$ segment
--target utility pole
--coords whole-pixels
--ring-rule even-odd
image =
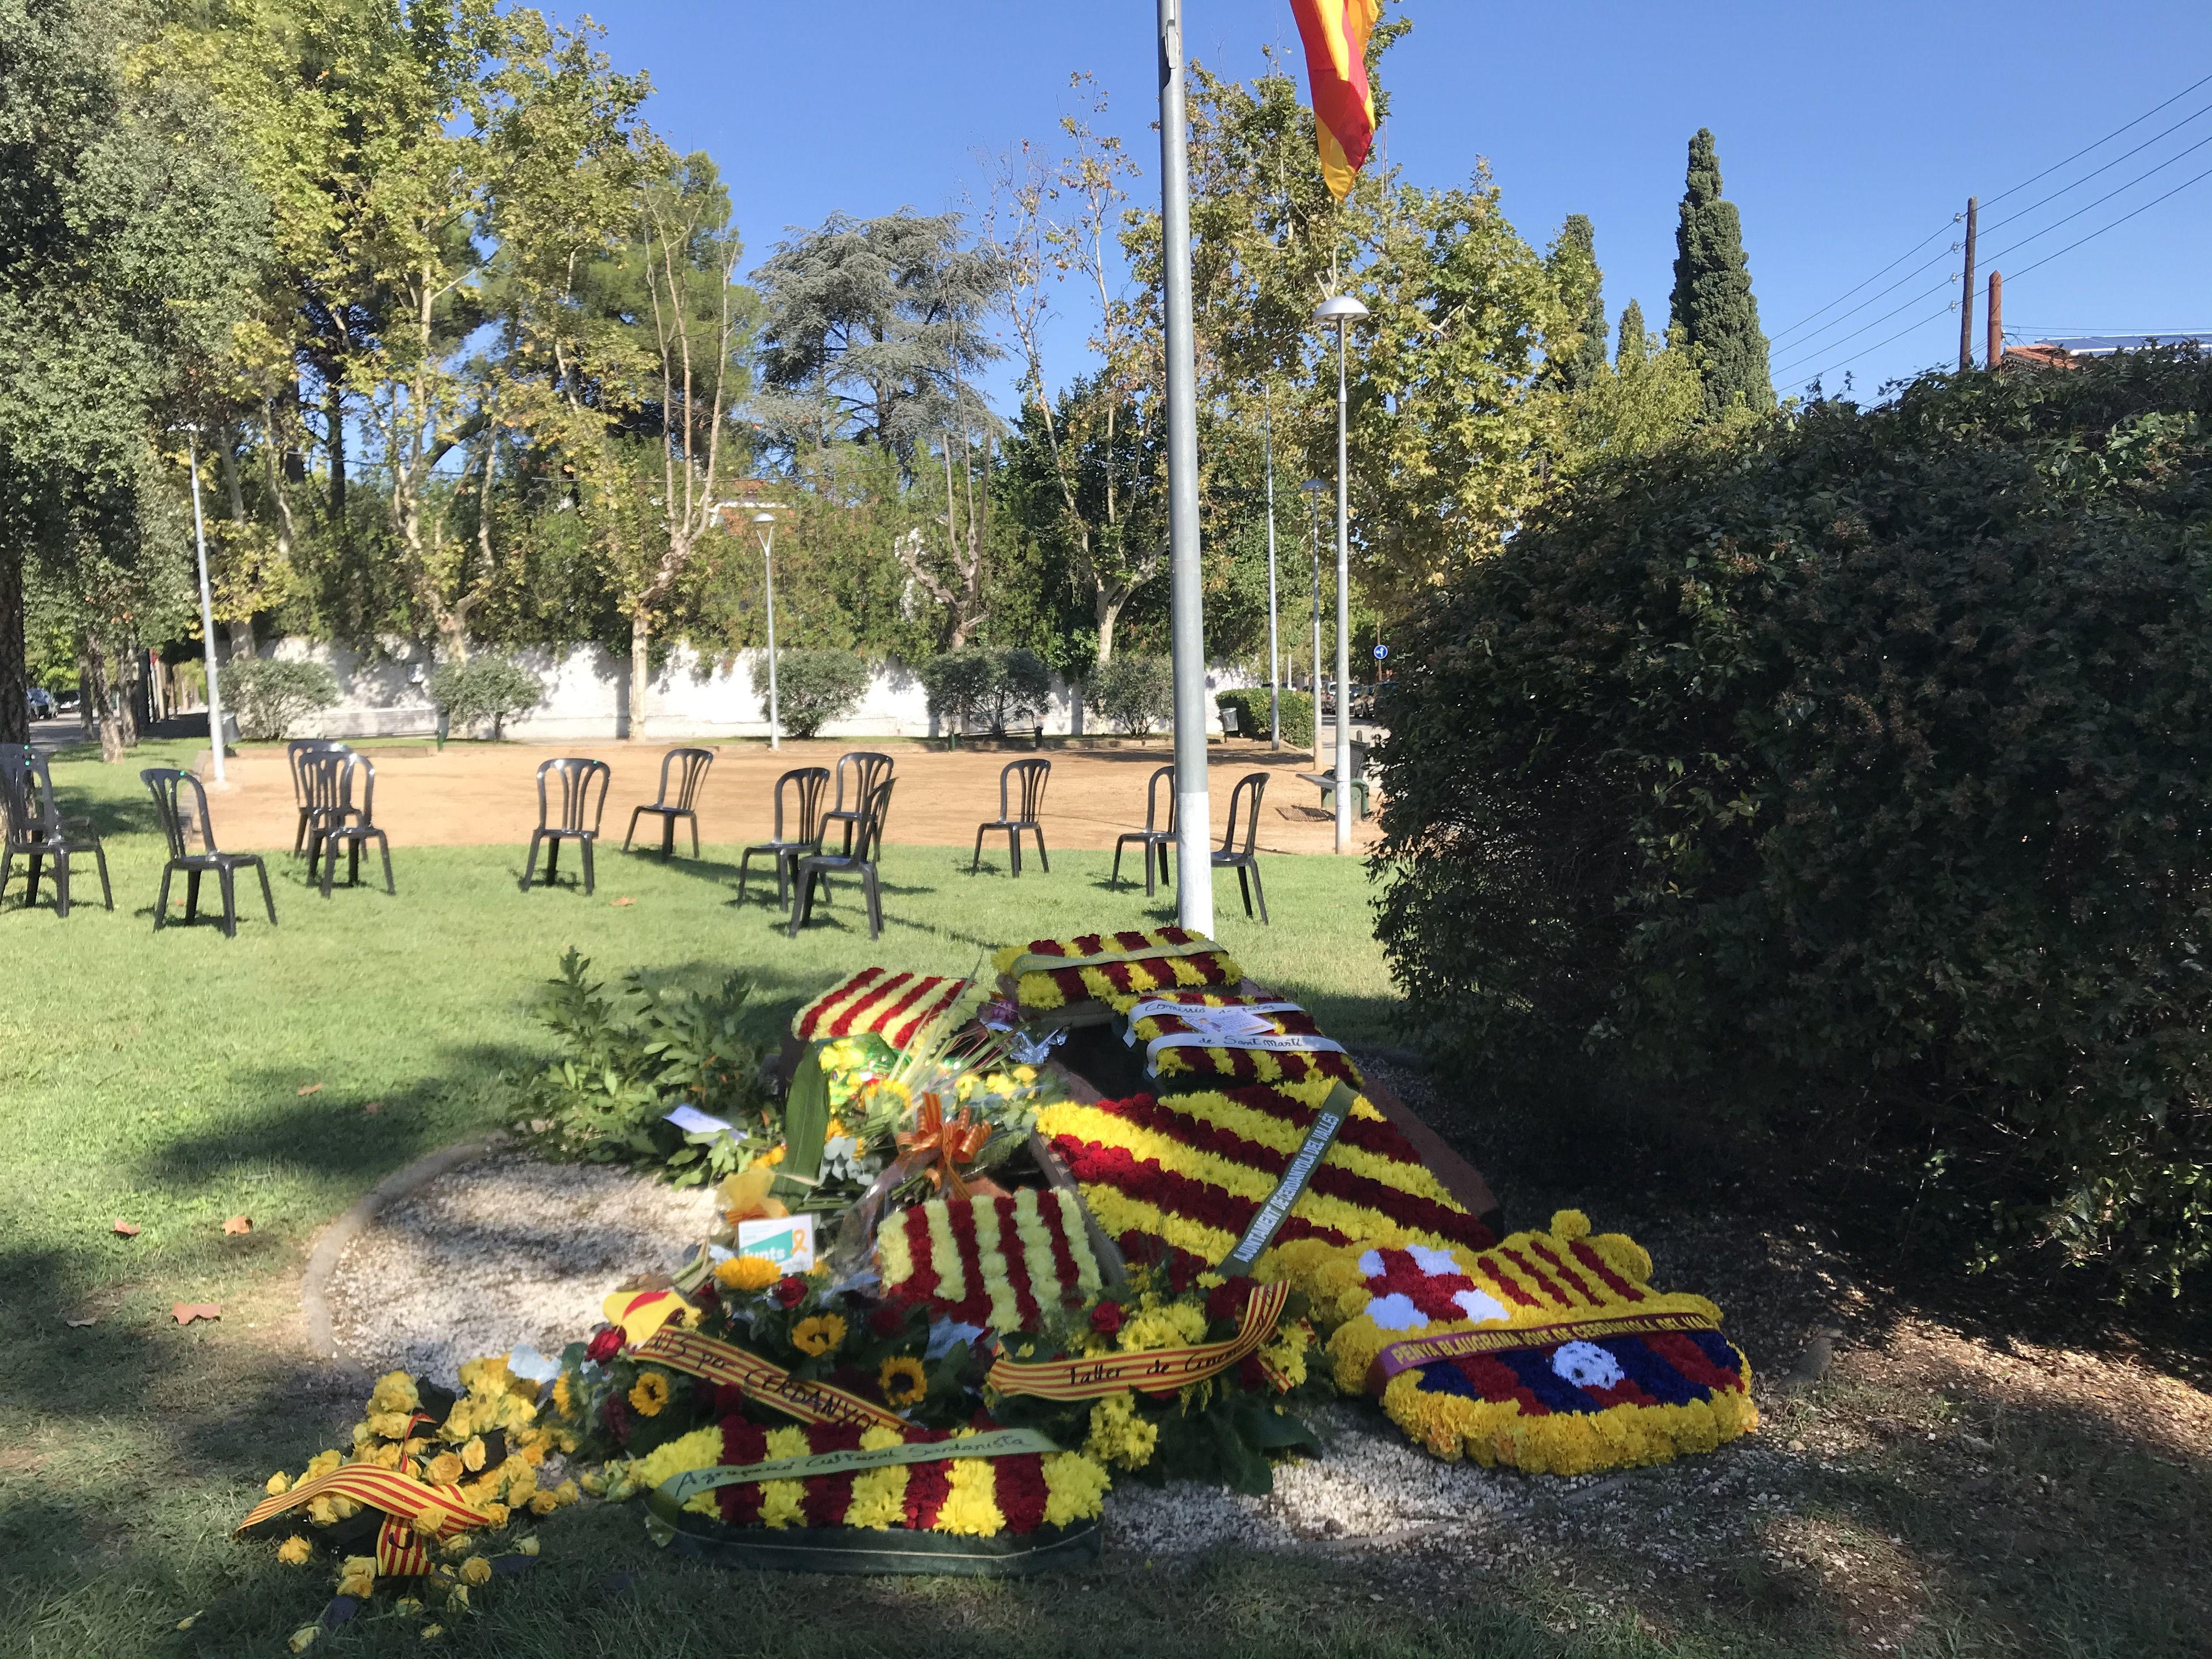
[[[1185,931],[1210,938],[1213,931],[1210,794],[1207,778],[1207,713],[1195,419],[1196,401],[1185,68],[1180,0],[1158,0],[1164,283],[1170,562],[1170,623],[1174,684],[1178,923]]]
[[[2001,368],[2003,353],[2002,337],[2002,281],[2001,272],[1992,269],[1988,280],[1986,344],[1986,367],[1994,371]]]
[[[204,529],[197,466],[197,437],[199,427],[188,424],[188,453],[198,559],[198,575],[203,628],[213,781],[219,786],[226,784],[225,752],[222,704]]]
[[[1310,554],[1312,563],[1312,611],[1310,691],[1312,705],[1313,764],[1317,770],[1323,767],[1322,740],[1322,567],[1318,538],[1322,494],[1329,488],[1324,481],[1312,478],[1302,486],[1309,503]]]
[[[1268,605],[1270,660],[1270,748],[1279,751],[1281,745],[1279,709],[1281,678],[1278,627],[1276,524],[1274,505],[1274,479],[1272,454],[1272,385],[1263,385],[1264,438],[1267,484]]]
[[[1960,341],[1960,370],[1963,374],[1972,367],[1973,323],[1975,312],[1976,246],[1978,198],[1970,197],[1966,219],[1961,303],[1961,325]]]

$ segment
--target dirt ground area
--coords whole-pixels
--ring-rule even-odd
[[[662,757],[675,744],[581,744],[559,747],[470,742],[364,745],[375,768],[374,818],[398,846],[526,844],[538,820],[535,773],[545,758],[574,755],[604,761],[612,769],[602,829],[618,845],[635,807],[657,799]],[[1031,751],[964,747],[954,753],[906,740],[787,742],[778,752],[760,743],[701,744],[716,753],[697,801],[701,840],[722,844],[759,842],[772,833],[775,780],[788,769],[836,766],[838,756],[866,746],[893,756],[897,781],[886,840],[896,845],[972,847],[980,822],[998,817],[1001,769]],[[1048,848],[1111,849],[1119,834],[1144,826],[1148,777],[1171,759],[1165,740],[1109,749],[1054,749],[1042,820]],[[1320,791],[1295,775],[1312,769],[1310,753],[1231,739],[1211,745],[1213,839],[1220,844],[1236,781],[1255,771],[1267,777],[1257,830],[1260,850],[1279,854],[1332,852],[1334,820],[1319,809]],[[291,847],[297,816],[284,749],[251,745],[227,760],[228,788],[212,801],[219,842],[227,848],[268,850]],[[1380,838],[1375,821],[1354,819],[1354,848],[1364,853]],[[658,842],[659,820],[640,820],[640,836]],[[1129,866],[1142,876],[1133,848]]]

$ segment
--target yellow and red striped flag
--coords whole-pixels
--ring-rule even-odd
[[[1365,61],[1366,46],[1380,12],[1381,0],[1291,0],[1304,45],[1322,173],[1334,198],[1341,203],[1369,155],[1377,122]]]

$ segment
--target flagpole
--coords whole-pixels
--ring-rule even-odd
[[[1278,629],[1276,519],[1274,503],[1274,478],[1272,448],[1272,386],[1263,384],[1263,397],[1267,524],[1267,578],[1270,665],[1270,740],[1273,750],[1281,749],[1279,708],[1280,692],[1280,659]]]
[[[1174,686],[1178,923],[1186,931],[1211,937],[1213,925],[1210,797],[1207,778],[1206,674],[1195,426],[1196,401],[1186,117],[1186,75],[1181,14],[1182,0],[1158,0],[1163,237],[1170,561],[1170,615]]]

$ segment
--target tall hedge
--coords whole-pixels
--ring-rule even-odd
[[[2038,1249],[2177,1287],[2212,1248],[2212,362],[2172,352],[2131,355],[2071,372],[1926,378],[1871,411],[1834,403],[1613,469],[1542,512],[1407,641],[1379,763],[1386,781],[1380,934],[1432,1042],[1488,1070],[1537,1069],[1571,1049],[1621,1079],[1833,1146],[1866,1145],[1924,1162],[1928,1208],[1971,1229],[1984,1260]]]

